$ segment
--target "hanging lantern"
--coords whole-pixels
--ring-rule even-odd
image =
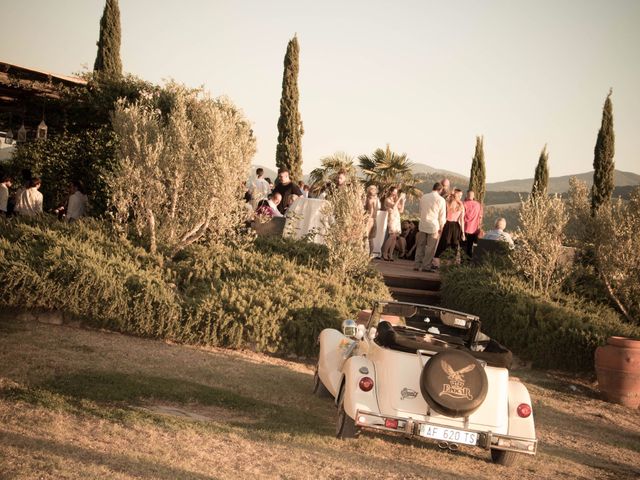
[[[41,140],[46,140],[48,128],[43,118],[39,125],[38,125],[36,133],[36,139]]]
[[[23,123],[17,133],[17,142],[25,142],[27,137],[27,132],[25,127]]]
[[[9,145],[11,145],[13,142],[13,133],[11,129],[9,129],[6,134],[4,142]]]

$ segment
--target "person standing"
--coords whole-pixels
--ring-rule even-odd
[[[43,213],[43,195],[39,190],[41,186],[41,180],[35,176],[30,182],[29,187],[23,190],[16,199],[16,205],[15,209],[18,214],[22,216],[35,216]]]
[[[434,267],[431,269],[435,271],[439,270],[440,257],[443,252],[448,249],[453,249],[457,256],[460,244],[464,239],[464,205],[462,201],[462,191],[459,189],[454,189],[453,193],[448,198],[446,204],[446,222],[439,240],[434,259]]]
[[[474,243],[477,242],[483,217],[483,207],[481,203],[475,200],[475,194],[473,190],[468,190],[466,198],[464,202],[464,209],[465,213],[464,220],[465,229],[464,231],[466,239],[465,242],[465,248],[466,254],[470,259],[472,256]]]
[[[260,201],[267,198],[268,194],[272,191],[268,181],[263,178],[264,171],[263,168],[256,168],[256,177],[248,186],[249,191],[252,197],[252,204],[255,208]]]
[[[392,187],[384,202],[384,207],[388,214],[388,233],[389,235],[382,248],[382,259],[388,261],[393,261],[392,257],[397,239],[401,232],[401,220],[400,216],[404,209],[406,195],[404,193],[399,194],[397,187]]]
[[[418,226],[418,231],[416,235],[415,263],[414,270],[419,271],[425,271],[431,268],[432,263],[439,238],[445,225],[446,219],[446,203],[441,194],[443,188],[441,182],[436,182],[433,187],[431,192],[422,196],[419,203],[420,218]]]
[[[446,201],[447,199],[451,193],[450,181],[448,178],[444,178],[439,182],[442,186],[442,190],[441,190],[440,194]]]
[[[285,168],[278,170],[278,183],[272,193],[280,193],[282,200],[277,207],[281,214],[284,214],[289,204],[289,196],[294,195],[301,197],[302,193],[297,185],[291,181],[289,170]]]
[[[69,222],[76,220],[86,215],[86,213],[88,202],[88,198],[84,191],[82,184],[78,181],[72,181],[69,188],[70,195],[68,201],[67,209],[65,219]]]
[[[8,216],[9,212],[9,189],[12,184],[12,178],[4,174],[1,179],[0,186],[0,216]]]

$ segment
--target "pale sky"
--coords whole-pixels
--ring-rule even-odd
[[[122,58],[125,71],[157,83],[171,77],[190,86],[204,85],[214,96],[226,94],[242,109],[253,124],[259,147],[253,163],[274,167],[284,54],[288,40],[297,32],[300,45],[300,108],[305,130],[303,141],[303,169],[306,174],[320,164],[320,158],[342,150],[356,157],[389,143],[394,151],[407,153],[412,161],[468,175],[476,135],[484,135],[488,182],[532,177],[541,148],[548,143],[551,176],[591,171],[602,106],[610,86],[613,90],[617,169],[640,173],[640,1],[537,0],[533,1],[429,1],[181,0],[120,0],[122,27]],[[93,66],[104,0],[1,0],[0,57],[2,61],[68,75]]]

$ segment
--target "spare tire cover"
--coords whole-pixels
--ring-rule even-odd
[[[488,389],[488,380],[484,369],[480,362],[469,353],[459,350],[451,350],[449,351],[441,352],[431,357],[422,370],[420,381],[421,392],[426,402],[437,412],[449,416],[456,417],[467,416],[480,407],[486,397]]]

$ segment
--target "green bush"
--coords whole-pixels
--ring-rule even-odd
[[[313,355],[316,351],[315,339],[323,328],[340,326],[341,322],[376,299],[388,297],[388,292],[377,272],[370,270],[358,278],[341,278],[327,267],[326,254],[322,247],[284,239],[260,240],[246,248],[217,245],[193,245],[171,262],[150,254],[113,234],[99,220],[87,220],[69,224],[48,219],[0,221],[0,306],[41,310],[58,310],[81,318],[87,325],[140,335],[174,340],[194,344],[254,349],[260,351]]]
[[[514,274],[505,270],[500,270],[489,264],[478,266],[462,266],[449,268],[443,272],[441,292],[443,306],[478,315],[481,319],[483,331],[509,348],[522,359],[533,361],[535,366],[575,371],[591,371],[594,367],[594,352],[597,347],[606,343],[607,338],[614,335],[640,337],[640,328],[623,323],[615,311],[607,307],[568,296],[560,296],[553,300],[534,294],[527,285]]]
[[[90,325],[136,334],[162,337],[171,335],[180,319],[180,308],[177,295],[164,280],[163,273],[156,260],[127,242],[111,237],[100,222],[87,220],[70,224],[49,219],[0,222],[0,305],[8,307],[49,310],[54,309],[83,318]]]

